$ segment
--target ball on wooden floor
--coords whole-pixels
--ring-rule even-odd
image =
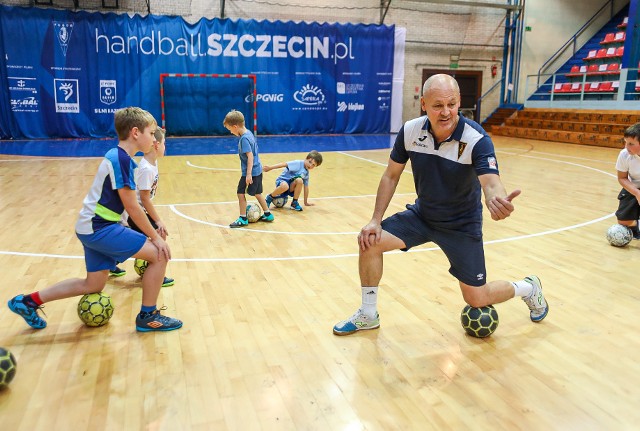
[[[288,197],[286,196],[280,196],[273,199],[273,203],[275,207],[280,208],[284,207],[288,200]]]
[[[11,382],[15,376],[16,372],[17,362],[15,358],[11,352],[4,348],[0,347],[0,390],[6,388]]]
[[[251,223],[257,222],[262,214],[262,212],[260,206],[256,203],[249,203],[246,208],[246,213],[248,221]]]
[[[466,333],[474,337],[481,338],[487,337],[493,333],[497,329],[499,322],[498,313],[492,305],[477,308],[466,305],[463,309],[461,315],[461,323]]]
[[[137,274],[142,277],[148,266],[148,261],[141,259],[136,258],[134,261],[134,269]]]
[[[78,304],[77,311],[80,318],[87,326],[94,327],[102,326],[106,324],[112,316],[114,308],[110,296],[104,293],[100,292],[83,295]]]
[[[625,226],[618,224],[614,224],[607,230],[606,235],[607,241],[613,246],[619,247],[623,247],[630,243],[633,238],[632,230]]]

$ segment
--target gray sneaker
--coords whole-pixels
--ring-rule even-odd
[[[165,306],[150,313],[146,313],[143,318],[139,313],[136,318],[136,330],[140,332],[163,331],[169,331],[178,329],[182,327],[183,322],[177,319],[162,315],[160,312],[167,308]]]
[[[544,297],[540,279],[534,275],[530,275],[523,279],[533,285],[533,290],[530,296],[522,298],[529,308],[530,310],[530,319],[534,322],[539,322],[543,320],[548,313],[549,307],[547,302]]]

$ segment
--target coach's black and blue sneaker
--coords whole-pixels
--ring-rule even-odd
[[[273,199],[270,194],[268,194],[265,199],[267,207],[268,210],[270,206],[273,201]]]
[[[340,322],[333,327],[333,333],[336,335],[348,335],[356,332],[362,330],[377,329],[380,325],[379,315],[376,311],[376,316],[372,318],[363,313],[361,309],[359,309],[348,319]]]
[[[293,200],[291,204],[291,209],[297,211],[303,211],[303,209],[302,207],[297,200]]]
[[[164,277],[162,285],[162,287],[169,287],[174,285],[175,284],[175,280],[171,278],[167,277]]]
[[[127,271],[117,266],[116,265],[115,269],[109,271],[109,276],[116,277],[120,277],[126,275]]]
[[[530,319],[534,322],[539,322],[543,320],[548,313],[549,307],[547,302],[542,292],[542,288],[540,279],[537,276],[533,275],[524,278],[524,280],[533,285],[533,290],[530,296],[522,298],[529,308],[530,310]]]
[[[38,316],[37,311],[42,309],[42,306],[37,307],[33,307],[28,305],[23,302],[24,295],[20,294],[13,298],[8,302],[8,306],[11,311],[23,317],[29,326],[35,329],[41,329],[46,328],[47,324],[45,320]]]
[[[244,227],[248,226],[248,219],[240,217],[238,219],[229,225],[232,228],[237,228]]]
[[[169,331],[178,329],[182,327],[183,322],[177,319],[162,315],[160,312],[167,307],[162,307],[161,309],[157,309],[150,313],[146,313],[140,312],[136,318],[136,330],[140,332],[163,331]]]

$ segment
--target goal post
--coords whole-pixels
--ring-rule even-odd
[[[222,124],[224,117],[230,110],[235,109],[243,113],[245,117],[245,126],[257,136],[257,98],[256,75],[252,74],[199,74],[161,73],[160,79],[161,119],[162,127],[167,130],[168,134],[182,136],[209,136],[224,135],[228,133]]]

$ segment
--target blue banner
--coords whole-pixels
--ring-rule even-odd
[[[4,138],[23,138],[114,137],[113,111],[126,106],[140,106],[148,110],[161,122],[160,75],[164,73],[199,74],[255,74],[256,78],[258,134],[356,133],[389,133],[394,53],[394,26],[279,22],[219,19],[205,20],[190,24],[178,17],[107,14],[46,9],[0,6],[1,55],[0,72],[0,135]],[[220,113],[239,108],[224,100],[208,100]],[[197,124],[197,118],[182,122],[179,117],[173,117],[174,123]],[[181,110],[167,105],[167,114],[180,115]],[[194,95],[192,103],[199,103]]]

